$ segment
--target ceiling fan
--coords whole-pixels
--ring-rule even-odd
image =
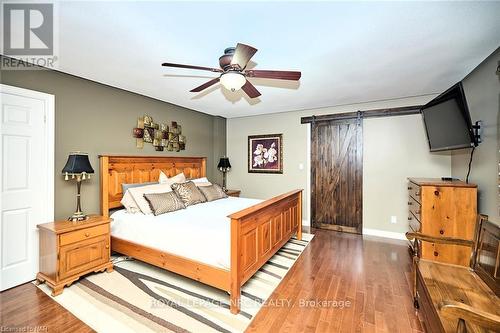
[[[163,63],[162,66],[202,70],[220,73],[220,76],[209,81],[191,90],[190,92],[199,92],[219,82],[228,90],[235,91],[241,89],[251,98],[256,98],[262,94],[249,82],[247,78],[255,78],[276,79],[298,81],[301,76],[301,72],[297,71],[262,70],[246,69],[247,64],[257,51],[254,47],[240,43],[235,47],[229,47],[224,50],[224,54],[219,59],[220,68],[215,68],[180,64],[170,63]]]

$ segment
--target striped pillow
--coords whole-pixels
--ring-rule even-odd
[[[208,202],[210,202],[218,199],[227,198],[226,194],[219,185],[215,184],[213,184],[209,186],[202,186],[197,188],[203,193],[203,194]]]
[[[206,202],[204,195],[200,192],[197,186],[191,181],[183,183],[176,183],[170,186],[172,189],[182,201],[186,206],[194,205],[200,203]]]
[[[186,208],[184,204],[174,192],[167,192],[165,193],[150,193],[144,194],[144,197],[149,204],[151,210],[155,216],[166,213]]]

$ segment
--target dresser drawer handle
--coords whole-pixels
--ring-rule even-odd
[[[411,215],[410,217],[409,215],[408,220],[411,221],[412,219]]]
[[[415,192],[416,197],[417,196],[420,196],[421,192],[420,194],[420,191],[419,191]]]
[[[437,257],[439,255],[437,251],[434,251],[434,256]]]
[[[409,207],[410,206],[414,204],[412,202],[408,202]]]
[[[410,186],[408,186],[408,190],[411,190],[414,189]]]
[[[444,234],[444,230],[441,229],[439,232],[442,236]]]
[[[417,210],[414,212],[418,215],[422,214],[421,213],[421,210]]]
[[[86,237],[89,237],[90,235],[87,231],[85,234]]]
[[[106,245],[105,248],[108,249],[109,249],[109,245]]]

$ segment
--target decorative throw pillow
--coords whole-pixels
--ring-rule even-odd
[[[183,202],[187,206],[196,204],[206,202],[206,200],[204,196],[197,187],[192,181],[190,181],[183,183],[176,183],[171,186],[172,189]]]
[[[155,216],[162,214],[179,210],[185,208],[184,204],[174,192],[168,192],[164,193],[152,193],[144,194],[144,198],[149,202],[150,208]]]
[[[208,186],[201,186],[198,188],[202,193],[205,197],[208,202],[210,202],[218,199],[227,198],[227,195],[222,189],[219,185],[215,184]]]
[[[160,193],[171,192],[170,184],[157,184],[153,185],[145,186],[141,187],[131,188],[126,192],[131,194],[132,197],[135,201],[141,212],[145,214],[151,214],[153,213],[150,208],[149,204],[144,197],[144,194],[155,193]]]

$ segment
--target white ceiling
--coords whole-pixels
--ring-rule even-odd
[[[500,45],[500,2],[350,2],[287,3],[195,2],[59,2],[59,70],[214,115],[233,117],[306,109],[440,92],[460,80]],[[241,91],[232,93],[217,85],[197,94],[188,91],[209,80],[216,73],[161,67],[162,62],[174,62],[214,67],[218,66],[218,58],[227,46],[234,46],[239,41],[259,48],[253,60],[256,69],[302,70],[302,78],[298,84],[277,80],[250,79],[263,95],[257,99],[248,99]]]

